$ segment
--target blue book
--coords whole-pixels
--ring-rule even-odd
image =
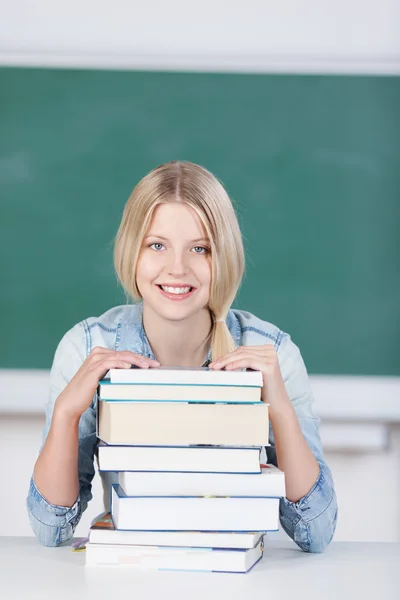
[[[243,369],[227,371],[225,370],[214,370],[207,367],[190,368],[186,367],[162,367],[145,369],[134,367],[130,369],[110,369],[104,378],[109,378],[112,384],[124,383],[127,384],[155,384],[162,385],[169,384],[180,385],[221,386],[248,386],[261,388],[263,384],[262,375],[260,371],[249,369]]]

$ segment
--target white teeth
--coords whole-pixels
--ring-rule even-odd
[[[189,292],[191,288],[190,287],[178,288],[172,287],[168,287],[160,286],[163,290],[169,293],[178,294],[184,294]]]

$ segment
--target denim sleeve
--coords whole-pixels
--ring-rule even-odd
[[[79,429],[78,474],[80,487],[78,496],[75,502],[71,507],[54,505],[47,501],[36,486],[33,476],[31,477],[27,500],[27,507],[29,519],[34,533],[41,543],[47,546],[57,546],[71,538],[84,510],[92,497],[91,490],[91,483],[94,476],[94,453],[97,441],[96,434],[96,395],[91,405],[80,418]],[[87,355],[85,330],[81,322],[65,334],[57,347],[50,374],[49,391],[48,401],[46,405],[46,419],[40,451],[43,447],[50,428],[55,401],[84,361]]]
[[[289,335],[285,334],[278,350],[279,362],[285,386],[294,408],[304,437],[319,464],[319,474],[317,480],[307,494],[297,502],[292,502],[283,497],[280,503],[280,520],[282,527],[301,549],[307,552],[322,552],[331,541],[335,531],[337,519],[337,503],[332,474],[324,459],[319,432],[320,419],[313,413],[312,405],[314,400],[306,368],[298,347],[292,341]],[[276,464],[276,455],[272,427],[270,433],[272,447],[267,449],[268,459]]]

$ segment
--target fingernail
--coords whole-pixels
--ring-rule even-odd
[[[216,363],[212,366],[215,368],[220,368],[222,366],[221,363]]]

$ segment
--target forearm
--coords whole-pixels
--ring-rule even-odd
[[[285,392],[282,393],[282,401],[276,404],[279,408],[270,409],[270,418],[274,436],[278,467],[285,473],[286,496],[289,501],[296,502],[306,495],[312,487],[318,478],[319,472],[319,466],[302,433],[298,419],[289,398]]]
[[[79,420],[73,419],[64,413],[56,402],[50,429],[44,445],[35,465],[34,472],[34,478],[36,486],[44,498],[51,504],[68,507],[72,506],[76,502],[79,492],[78,463],[78,430]]]

